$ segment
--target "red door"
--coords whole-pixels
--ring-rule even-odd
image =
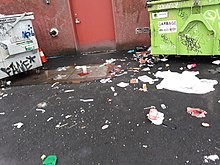
[[[92,51],[109,50],[113,50],[116,48],[115,39],[114,24],[113,19],[112,0],[70,0],[72,9],[73,17],[75,23],[75,27],[77,36],[78,44],[80,51]]]

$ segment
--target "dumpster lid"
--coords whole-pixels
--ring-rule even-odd
[[[32,16],[33,14],[33,12],[27,12],[20,14],[8,15],[0,14],[0,19],[3,18],[17,17],[26,16]]]

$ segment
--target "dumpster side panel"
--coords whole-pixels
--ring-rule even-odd
[[[160,0],[158,1],[154,1],[147,3],[152,5],[149,9],[151,17],[150,16],[152,37],[151,36],[152,46],[152,53],[155,55],[163,54],[170,55],[220,55],[220,35],[218,31],[220,27],[220,0],[206,1],[175,1],[177,0],[169,1],[164,1]]]
[[[17,54],[18,55],[8,57],[7,60],[4,61],[4,63],[0,63],[0,79],[5,78],[11,76],[37,68],[41,65],[41,61],[39,57],[39,52],[34,53],[30,52],[25,52],[27,53]]]

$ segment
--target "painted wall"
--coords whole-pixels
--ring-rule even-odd
[[[145,45],[149,46],[150,44],[150,38],[149,33],[140,33],[136,34],[135,31],[136,28],[141,28],[142,31],[144,26],[145,27],[150,27],[149,22],[149,14],[147,10],[147,8],[145,8],[146,0],[112,0],[114,13],[115,26],[116,36],[117,49],[129,49],[134,47],[135,46]]]
[[[75,51],[75,39],[72,20],[71,14],[69,6],[68,0],[51,0],[51,4],[49,5],[45,3],[45,0],[1,0],[0,7],[0,14],[18,14],[26,12],[34,12],[35,18],[33,24],[35,31],[36,36],[38,40],[39,45],[47,56],[52,56],[69,54],[73,54]],[[55,27],[59,30],[59,34],[56,38],[49,35],[50,29]]]

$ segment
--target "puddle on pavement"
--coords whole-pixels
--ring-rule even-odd
[[[78,83],[89,82],[100,79],[105,78],[110,75],[109,74],[110,70],[115,66],[113,65],[107,65],[98,64],[94,65],[87,65],[87,73],[89,74],[80,74],[84,71],[81,69],[77,69],[76,66],[71,66],[59,67],[55,69],[49,70],[51,69],[45,70],[40,70],[40,73],[36,73],[36,71],[30,71],[26,73],[13,76],[8,79],[12,81],[12,86],[27,85],[47,84],[51,84],[55,82],[66,83],[64,84]]]

